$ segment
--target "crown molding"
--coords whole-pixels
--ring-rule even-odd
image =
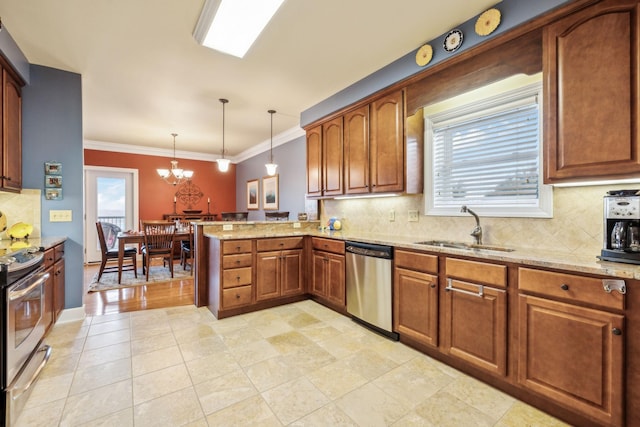
[[[173,149],[151,147],[92,140],[84,139],[82,148],[95,150],[154,156],[173,158]],[[270,140],[268,139],[257,144],[234,157],[227,157],[234,164],[241,162],[269,150],[270,146]],[[273,147],[279,146],[305,135],[305,131],[298,126],[296,126],[273,137]],[[220,157],[220,155],[187,151],[176,150],[175,157],[179,159],[185,159],[205,161],[214,161]]]

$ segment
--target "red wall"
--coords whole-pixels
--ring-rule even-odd
[[[169,185],[157,175],[156,168],[170,168],[170,158],[163,157],[84,149],[84,165],[89,166],[99,166],[138,169],[139,181],[139,220],[156,219],[161,219],[163,214],[173,213],[173,197],[183,184],[176,186]],[[198,204],[192,205],[191,209],[201,209],[203,213],[207,213],[207,197],[211,200],[210,213],[218,213],[236,210],[236,176],[235,165],[231,164],[228,173],[219,173],[216,162],[184,159],[178,159],[180,168],[194,170],[193,184],[199,187],[203,195]],[[188,207],[177,200],[176,210],[179,214]]]

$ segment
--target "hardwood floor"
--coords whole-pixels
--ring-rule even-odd
[[[86,315],[91,316],[120,313],[147,309],[151,309],[193,304],[194,298],[194,285],[192,276],[186,279],[170,282],[156,283],[146,286],[140,286],[97,292],[87,293],[88,286],[99,269],[99,264],[84,265],[84,303]],[[174,268],[181,268],[177,264]]]

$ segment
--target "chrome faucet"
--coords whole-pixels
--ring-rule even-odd
[[[478,216],[475,212],[470,209],[465,205],[464,204],[461,208],[461,212],[464,213],[468,213],[474,216],[474,217],[476,221],[476,225],[472,232],[469,234],[474,237],[476,246],[477,245],[482,245],[482,229],[480,225],[480,221]]]

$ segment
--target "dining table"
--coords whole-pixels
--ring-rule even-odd
[[[122,231],[117,234],[118,244],[118,284],[121,284],[122,270],[125,247],[128,244],[143,244],[145,235],[143,231]],[[174,236],[174,242],[178,242],[184,240],[190,240],[192,232],[188,229],[176,229]]]

